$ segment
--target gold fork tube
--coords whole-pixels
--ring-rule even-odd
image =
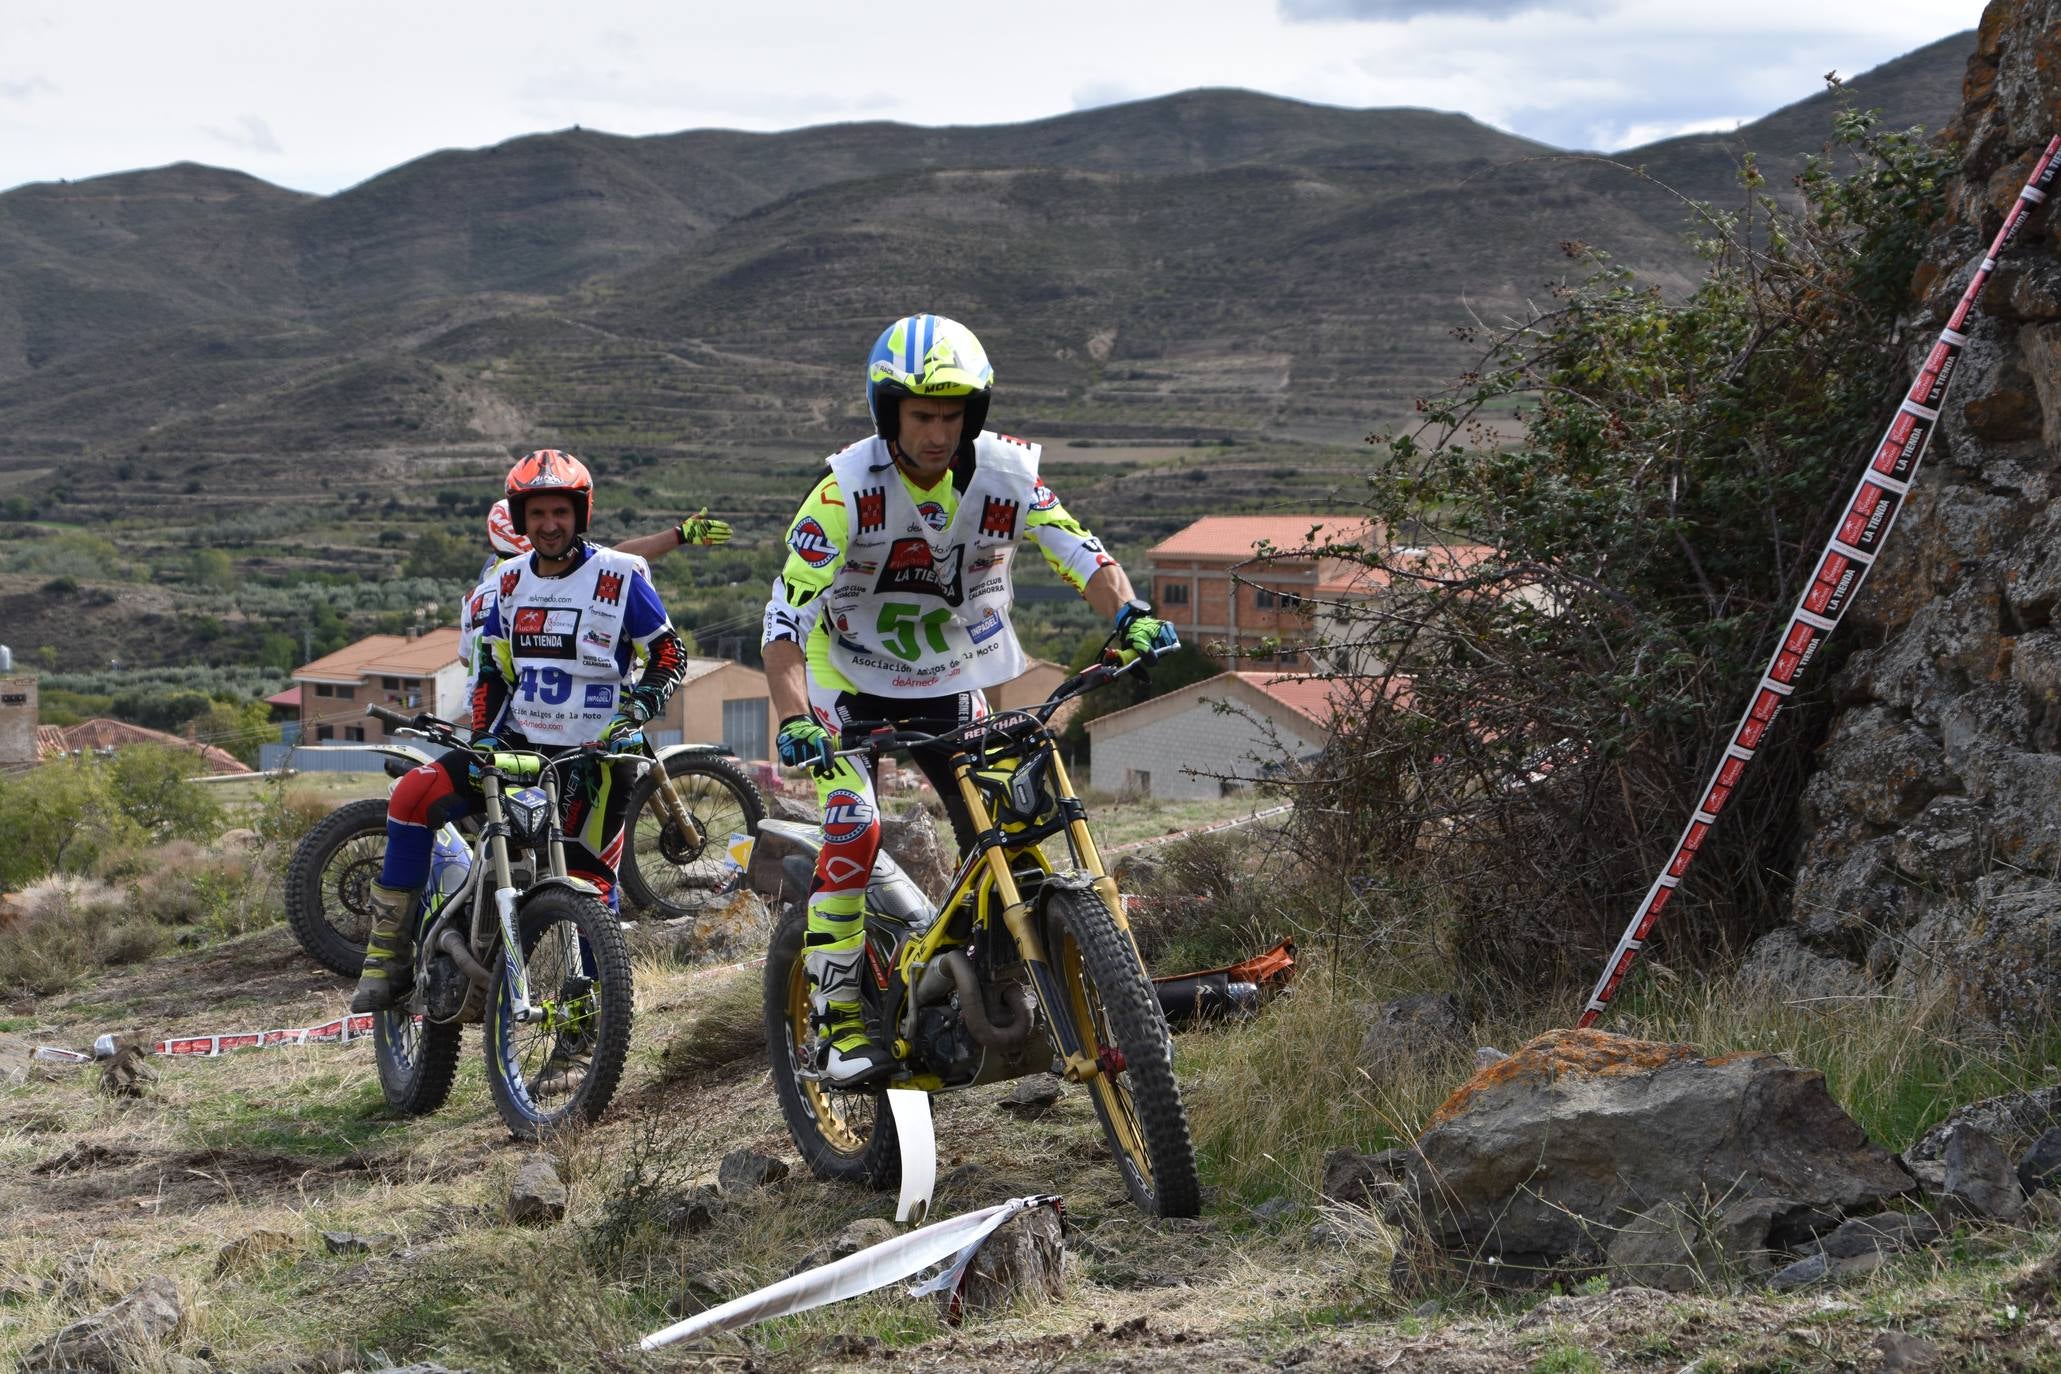
[[[1103,901],[1117,926],[1127,934],[1131,933],[1120,892],[1115,881],[1105,868],[1097,845],[1084,819],[1076,818],[1069,823],[1069,834],[1077,855],[1086,872],[1092,876],[1094,888]],[[1070,800],[1076,799],[1076,793],[1058,752],[1055,748],[1050,755],[1050,765],[1055,771],[1055,783],[1061,797]]]

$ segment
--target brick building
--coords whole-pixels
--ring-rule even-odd
[[[1242,653],[1244,663],[1308,668],[1312,661],[1305,647],[1314,635],[1312,601],[1350,591],[1361,568],[1344,560],[1294,555],[1292,551],[1332,544],[1366,545],[1374,536],[1366,523],[1312,515],[1202,517],[1147,552],[1152,601],[1162,617],[1177,627],[1183,641],[1210,650]],[[1262,546],[1287,552],[1261,559]]]

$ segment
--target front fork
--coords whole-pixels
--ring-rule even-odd
[[[1074,1021],[1071,1001],[1066,998],[1006,857],[1002,844],[989,845],[984,855],[1003,905],[1002,919],[1030,973],[1040,1003],[1048,1010],[1048,1020],[1057,1038],[1066,1079],[1087,1083],[1102,1074],[1102,1066],[1086,1053]],[[978,818],[990,815],[971,779],[972,767],[962,759],[954,774],[970,814]],[[1094,863],[1091,873],[1099,873],[1099,857],[1088,839],[1086,849],[1079,851],[1083,863]],[[1085,838],[1085,824],[1075,822],[1076,843]],[[1106,882],[1113,893],[1114,882],[1097,877],[1097,891]],[[1121,922],[1120,900],[1111,904]],[[1064,787],[1064,774],[1054,780]]]
[[[490,771],[481,778],[481,788],[488,829],[488,849],[494,886],[493,897],[499,931],[506,986],[513,1021],[524,1024],[538,1019],[542,1012],[531,1005],[525,960],[522,951],[517,913],[518,894],[512,876],[508,855],[506,815],[501,800],[500,778]],[[557,818],[557,792],[554,775],[547,771],[543,781],[547,793],[552,836],[549,850],[553,868],[562,872],[564,865]]]

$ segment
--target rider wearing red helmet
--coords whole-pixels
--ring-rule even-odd
[[[640,745],[642,725],[659,713],[683,674],[685,651],[640,559],[586,541],[594,483],[584,464],[560,450],[538,450],[512,467],[506,483],[511,531],[531,543],[531,553],[506,560],[493,572],[494,601],[481,628],[471,693],[473,742],[555,755],[595,742],[619,750]],[[479,804],[475,753],[455,750],[403,776],[389,799],[387,848],[380,878],[372,887],[375,917],[352,1010],[377,1010],[394,1006],[411,970],[406,920],[428,875],[431,837],[442,824]],[[615,778],[613,768],[585,768],[581,785],[568,787],[563,797],[566,865],[615,904],[615,872],[631,780]]]

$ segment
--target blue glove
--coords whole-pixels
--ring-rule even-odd
[[[834,744],[830,733],[811,716],[795,715],[782,720],[778,731],[777,748],[782,763],[790,767],[807,767],[825,776],[835,768]]]
[[[1154,616],[1150,604],[1142,600],[1134,599],[1122,605],[1115,618],[1115,628],[1122,647],[1136,653],[1153,657],[1179,648],[1180,644],[1175,626]]]
[[[473,735],[472,743],[474,754],[468,765],[468,778],[476,787],[481,781],[483,767],[487,761],[480,751],[495,751],[500,749],[503,742],[495,735],[487,733]]]

